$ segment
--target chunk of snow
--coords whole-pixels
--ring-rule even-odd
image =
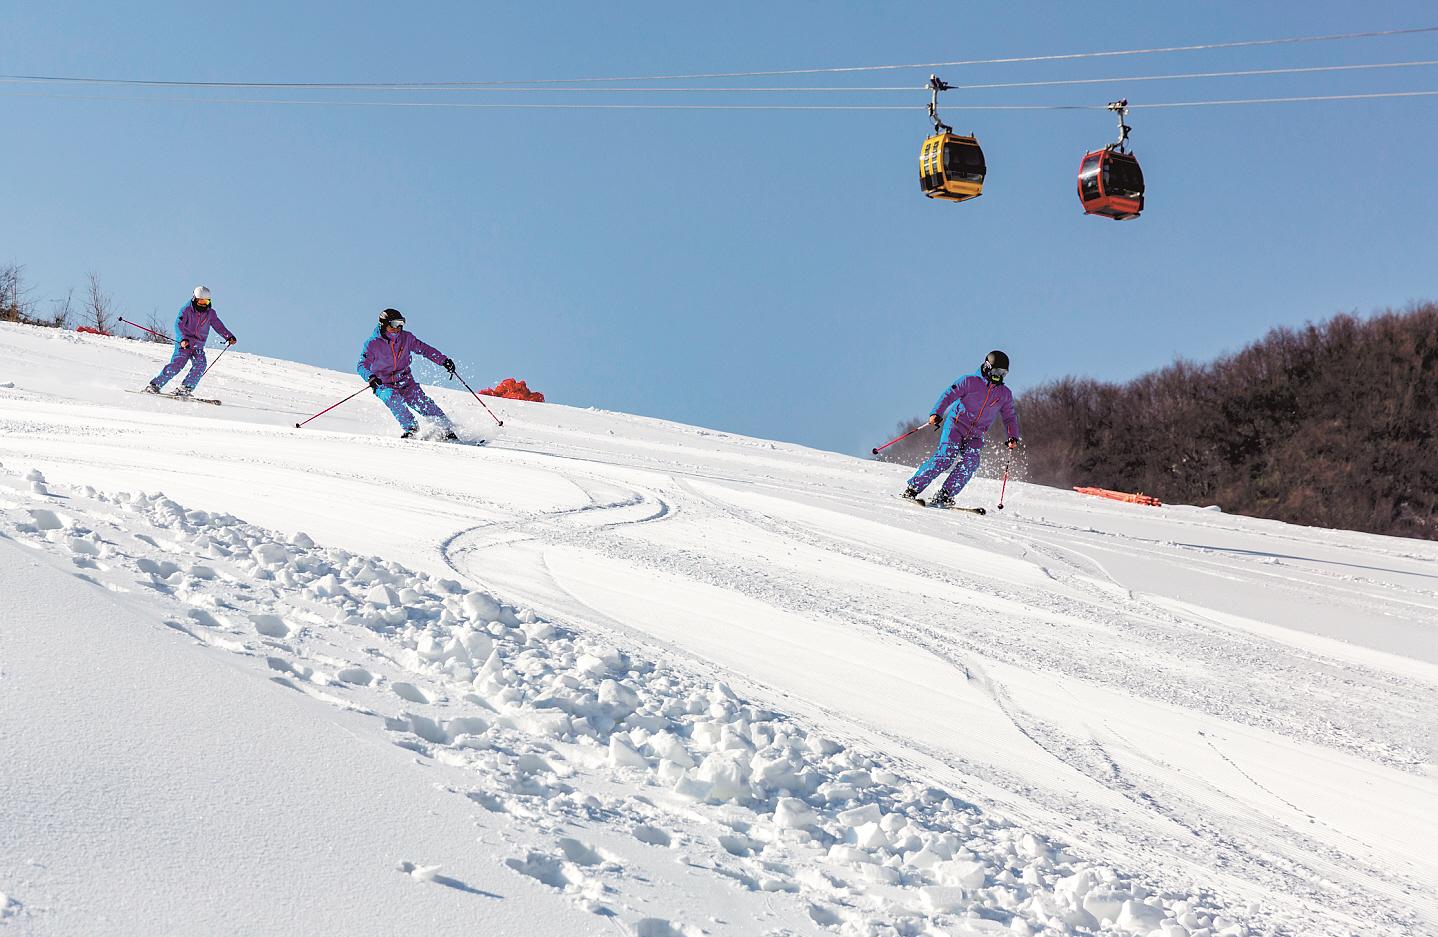
[[[781,797],[778,801],[773,816],[773,821],[780,829],[803,829],[815,827],[819,824],[819,817],[809,805],[800,799],[791,797]]]
[[[367,592],[365,600],[370,604],[382,607],[389,607],[398,604],[398,597],[394,590],[382,583],[377,583]]]
[[[649,761],[616,734],[610,736],[609,747],[609,762],[613,768],[647,768]]]

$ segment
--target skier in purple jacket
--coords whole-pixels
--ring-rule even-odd
[[[226,339],[227,345],[234,345],[237,339],[218,317],[213,308],[210,289],[202,285],[194,288],[191,301],[182,308],[177,316],[174,329],[176,343],[171,360],[147,386],[145,392],[160,393],[165,384],[175,376],[189,363],[191,369],[175,392],[175,396],[189,397],[208,367],[204,347],[212,326]]]
[[[1012,450],[1019,445],[1019,428],[1011,392],[1003,383],[1009,368],[1009,358],[1003,351],[995,350],[987,355],[979,371],[960,378],[943,393],[933,408],[929,421],[930,425],[942,426],[940,442],[935,452],[911,477],[902,496],[913,501],[937,477],[957,464],[931,503],[940,507],[952,507],[954,499],[977,471],[984,435],[1000,413],[1008,433],[1007,446]]]
[[[380,315],[378,325],[363,346],[356,371],[368,383],[375,394],[390,410],[403,428],[402,438],[412,438],[419,429],[414,413],[434,419],[444,428],[446,440],[458,438],[448,417],[423,390],[410,371],[412,353],[417,352],[453,374],[456,367],[454,361],[404,330],[405,319],[398,310],[387,308]]]

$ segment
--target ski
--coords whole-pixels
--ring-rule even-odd
[[[144,396],[168,399],[172,400],[183,401],[213,405],[221,405],[222,401],[217,399],[178,395],[171,393],[152,393],[148,391],[126,389],[126,392]]]
[[[966,512],[981,516],[986,515],[987,511],[984,507],[972,507],[953,505],[947,507],[931,503],[927,506],[941,509]]]
[[[900,500],[921,507],[928,507],[943,510],[961,511],[981,516],[986,515],[987,511],[984,507],[973,507],[953,505],[947,506],[920,498],[906,498],[901,495],[896,495]]]

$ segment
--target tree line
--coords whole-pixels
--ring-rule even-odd
[[[1364,318],[1346,314],[1300,328],[1276,328],[1249,346],[1204,365],[1182,360],[1123,384],[1067,376],[1024,393],[1017,403],[1024,437],[1023,479],[1057,487],[1090,485],[1152,495],[1170,503],[1217,505],[1227,512],[1276,519],[1292,523],[1438,540],[1438,304],[1425,303]],[[889,460],[917,465],[933,447],[932,433],[921,431],[883,454]]]
[[[163,337],[130,328],[119,320],[122,314],[113,296],[103,289],[99,275],[94,272],[88,273],[82,297],[77,301],[74,288],[68,290],[64,298],[49,301],[48,309],[42,310],[34,288],[26,279],[24,266],[12,263],[0,266],[0,321],[64,329],[72,328],[157,342],[170,342],[170,323],[161,323],[157,311],[150,312],[144,325]]]

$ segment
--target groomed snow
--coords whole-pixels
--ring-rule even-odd
[[[1238,934],[1438,933],[1438,795],[1433,714],[1438,711],[1438,545],[1257,521],[1189,507],[1139,508],[1011,482],[1005,510],[981,518],[921,510],[894,500],[903,470],[827,453],[613,413],[496,400],[500,431],[468,396],[437,389],[436,397],[484,447],[398,440],[389,414],[364,395],[300,431],[293,424],[356,389],[357,377],[231,352],[203,388],[226,403],[213,408],[127,394],[157,369],[166,347],[7,325],[0,332],[0,930],[49,935],[182,933],[869,934],[1013,933]],[[978,480],[964,500],[994,507],[995,483]]]

